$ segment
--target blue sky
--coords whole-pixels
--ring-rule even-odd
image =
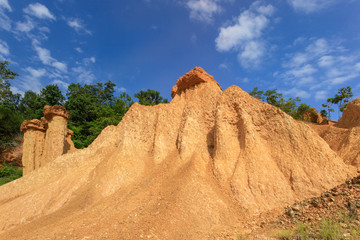
[[[171,88],[176,82],[177,78],[196,66],[201,66],[217,80],[224,89],[232,85],[237,85],[248,92],[256,86],[263,90],[276,88],[287,97],[299,96],[304,101],[318,108],[341,87],[351,86],[356,97],[360,97],[360,0],[275,0],[271,1],[201,0],[60,0],[45,1],[13,0],[0,0],[0,59],[12,62],[10,68],[21,75],[12,82],[12,91],[22,93],[28,90],[39,91],[48,84],[57,84],[65,93],[68,83],[91,83],[112,81],[117,84],[117,95],[124,91],[132,95],[142,89],[150,88],[160,91],[163,96],[170,99]]]

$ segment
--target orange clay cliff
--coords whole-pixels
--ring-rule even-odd
[[[328,132],[320,136],[307,124],[295,120],[277,108],[254,98],[237,86],[232,86],[223,91],[214,78],[197,66],[178,80],[172,91],[171,103],[152,106],[145,106],[135,103],[117,126],[108,126],[88,148],[70,152],[63,151],[67,136],[66,123],[68,118],[63,109],[44,116],[48,122],[47,128],[34,120],[24,124],[25,137],[24,150],[24,167],[29,166],[24,177],[0,187],[0,239],[224,239],[228,239],[241,229],[251,228],[251,221],[262,215],[279,211],[285,206],[306,198],[316,196],[355,175],[359,163],[358,156],[360,149],[353,149],[349,155],[345,147],[326,143]],[[359,124],[359,118],[343,119],[339,124],[350,124],[349,128],[330,127],[341,131],[347,144],[359,144],[352,141],[352,132]],[[359,108],[345,111],[344,118],[349,118],[347,111],[354,111],[359,115]]]

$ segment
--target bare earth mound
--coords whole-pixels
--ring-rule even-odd
[[[118,125],[105,128],[99,137],[86,149],[62,155],[46,165],[11,183],[0,187],[0,239],[106,239],[139,239],[143,238],[166,239],[185,239],[226,238],[232,237],[238,229],[246,228],[246,222],[261,214],[278,210],[296,201],[318,195],[356,174],[356,169],[348,165],[307,125],[294,120],[279,109],[252,97],[236,86],[231,86],[223,92],[213,77],[200,68],[195,68],[179,79],[172,93],[173,100],[169,103],[150,107],[134,104]]]
[[[325,125],[310,125],[329,145],[344,161],[346,163],[354,166],[360,169],[360,144],[359,146],[360,138],[360,97],[350,102],[344,110],[343,115],[339,122],[333,126]]]

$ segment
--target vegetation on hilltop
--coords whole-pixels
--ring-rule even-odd
[[[63,105],[70,114],[69,129],[74,130],[73,140],[76,147],[81,148],[87,147],[100,133],[102,129],[111,124],[117,125],[134,102],[130,95],[124,92],[115,97],[115,90],[116,84],[110,81],[104,83],[86,84],[82,85],[73,83],[68,86],[65,97],[57,85],[51,84],[44,87],[39,93],[29,90],[25,92],[24,96],[17,94],[13,94],[10,88],[10,81],[19,75],[8,68],[9,61],[0,62],[0,150],[14,146],[12,139],[15,139],[15,135],[20,134],[19,129],[21,124],[24,120],[39,119],[43,116],[43,107],[46,105]],[[147,105],[153,105],[169,102],[166,98],[161,97],[159,92],[154,90],[149,89],[145,91],[142,90],[133,96],[138,99],[140,104]]]
[[[304,103],[301,103],[301,99],[299,97],[293,98],[288,98],[287,100],[283,97],[282,93],[279,93],[276,89],[264,91],[258,89],[258,87],[255,87],[249,94],[254,97],[255,97],[272,105],[278,107],[283,111],[291,116],[295,119],[300,120],[307,120],[305,119],[304,118],[304,113],[308,112],[310,113],[314,113],[310,106]]]
[[[13,146],[11,139],[13,139],[15,134],[19,134],[19,127],[23,120],[36,119],[43,117],[43,109],[44,105],[63,105],[70,112],[69,129],[74,130],[73,140],[76,147],[81,148],[87,147],[100,133],[102,129],[111,124],[115,125],[119,123],[125,114],[134,102],[130,95],[124,92],[118,96],[114,96],[116,84],[111,81],[104,83],[87,84],[71,83],[68,87],[65,97],[57,85],[51,84],[44,87],[39,93],[29,90],[22,96],[19,94],[14,94],[10,89],[10,81],[19,75],[8,68],[9,61],[0,62],[0,150],[9,147]],[[255,87],[249,94],[279,108],[296,119],[304,120],[304,112],[313,112],[309,105],[302,103],[300,97],[285,99],[282,94],[277,91],[277,89],[262,91]],[[339,105],[339,113],[342,111],[353,95],[350,87],[339,89],[339,93],[333,98],[329,98],[325,106],[327,110],[321,110],[322,116],[330,116],[330,112],[334,111],[331,107],[333,103]],[[162,97],[158,91],[149,89],[145,91],[141,90],[133,96],[138,99],[139,103],[145,105],[155,105],[161,103],[168,103],[168,100]]]

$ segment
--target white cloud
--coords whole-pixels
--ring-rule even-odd
[[[83,21],[77,18],[70,18],[72,19],[68,19],[67,22],[68,26],[69,26],[74,29],[77,33],[83,32],[90,35],[92,34],[92,32],[86,29],[85,25],[81,22]]]
[[[320,39],[317,39],[309,45],[306,49],[307,53],[317,56],[326,54],[330,52],[331,50],[331,46],[330,48],[329,44],[327,40],[323,38],[318,38]]]
[[[65,63],[57,61],[56,59],[52,57],[50,52],[48,49],[40,47],[38,41],[33,41],[33,46],[41,62],[45,65],[51,66],[63,72],[67,72],[67,66]]]
[[[82,61],[85,66],[87,66],[91,63],[95,63],[96,62],[96,58],[95,57],[91,57],[89,58],[84,58],[83,61]]]
[[[360,75],[360,73],[348,73],[350,74],[345,74],[342,76],[336,77],[325,82],[332,84],[333,85],[342,84],[348,81],[359,77]]]
[[[69,85],[69,84],[63,81],[57,79],[51,82],[53,83],[50,84],[54,84],[59,86],[63,88],[63,89],[67,89]]]
[[[0,28],[5,29],[3,30],[9,31],[11,30],[11,26],[12,22],[10,18],[5,14],[4,10],[6,9],[10,11],[12,10],[8,8],[7,8],[4,2],[0,2]],[[6,2],[7,4],[7,1]]]
[[[229,71],[229,67],[224,63],[223,63],[219,65],[219,68],[224,69],[228,71]]]
[[[10,89],[12,92],[12,93],[17,94],[21,94],[21,96],[24,96],[25,92],[23,91],[22,91],[16,87],[15,86],[11,86]]]
[[[293,69],[292,69],[286,73],[289,74],[296,78],[305,77],[305,76],[309,76],[317,72],[317,68],[316,70],[312,65],[308,64],[299,68]]]
[[[24,13],[25,13],[29,15],[34,16],[41,19],[45,19],[56,20],[55,16],[51,13],[47,7],[39,3],[33,3],[35,4],[30,4],[25,8],[23,9]]]
[[[122,92],[126,92],[127,91],[126,88],[122,87],[118,88],[116,86],[116,91]]]
[[[24,70],[29,74],[27,74],[22,77],[21,75],[19,78],[21,81],[21,88],[26,91],[29,90],[31,90],[35,92],[40,92],[40,91],[42,88],[41,79],[47,72],[46,70],[42,68],[38,69],[28,67]]]
[[[360,71],[360,62],[359,62],[355,64],[355,70]]]
[[[8,1],[9,0],[0,0],[0,8],[4,8],[11,12],[12,10],[12,9],[9,4]]]
[[[302,90],[297,88],[291,88],[291,89],[284,91],[283,90],[284,95],[292,96],[292,97],[309,98],[311,96],[309,92],[307,91]]]
[[[49,50],[41,47],[37,45],[34,45],[35,51],[36,51],[39,58],[42,63],[46,65],[50,65],[50,62],[54,61],[53,60],[53,58],[52,58]]]
[[[257,1],[252,4],[248,10],[243,11],[232,25],[220,28],[220,32],[215,41],[217,50],[221,52],[230,51],[232,50],[239,51],[238,58],[243,67],[250,67],[259,64],[262,58],[265,54],[265,42],[261,39],[264,30],[268,25],[270,21],[269,18],[274,12],[274,7],[271,5],[261,5],[259,1]]]
[[[333,65],[335,61],[334,57],[332,56],[325,55],[325,56],[320,57],[320,59],[318,61],[318,65],[321,67],[329,67]]]
[[[283,80],[283,84],[291,89],[285,92],[289,95],[297,96],[306,98],[310,92],[315,100],[325,100],[329,92],[334,92],[339,85],[347,84],[351,85],[356,83],[356,79],[360,77],[360,55],[344,51],[345,48],[337,41],[321,38],[312,38],[308,39],[303,39],[295,45],[291,47],[296,51],[286,55],[282,63],[283,71],[278,71],[273,74],[274,78]]]
[[[289,63],[287,63],[285,64],[293,67],[300,66],[305,63],[309,61],[309,56],[307,54],[303,53],[296,53]]]
[[[59,70],[63,72],[67,72],[67,66],[66,64],[62,62],[54,61],[51,65]]]
[[[46,70],[44,69],[36,69],[29,67],[28,68],[27,66],[26,71],[29,72],[32,77],[36,78],[40,78],[46,74]]]
[[[5,41],[0,40],[0,55],[3,55],[8,56],[10,53],[10,49],[8,45]]]
[[[74,49],[76,50],[76,51],[80,53],[83,53],[83,50],[79,47],[78,47]]]
[[[316,82],[315,78],[311,76],[304,76],[306,77],[302,77],[297,80],[297,85],[300,86],[304,85],[308,85],[312,84]]]
[[[219,4],[218,5],[219,0],[189,0],[186,2],[186,6],[190,9],[190,18],[196,20],[208,23],[211,23],[213,20],[213,16],[218,13],[219,13],[223,10],[222,9]]]
[[[318,100],[323,100],[327,98],[327,96],[328,92],[324,90],[319,90],[321,91],[317,91],[315,94],[315,99]]]
[[[263,43],[259,41],[249,41],[245,46],[242,52],[239,53],[238,58],[239,62],[246,68],[250,68],[255,65],[255,66],[259,65],[261,60],[265,53],[265,47]]]
[[[93,82],[96,78],[92,71],[88,70],[81,66],[77,67],[72,68],[72,70],[77,76],[77,78],[79,82],[89,84]]]
[[[335,0],[288,0],[288,2],[295,10],[296,11],[300,12],[309,13],[315,12],[323,9],[326,8],[335,2]]]
[[[23,22],[17,22],[16,25],[15,29],[18,31],[23,32],[29,32],[34,29],[35,25],[33,21],[29,18],[28,17],[25,23],[25,21]]]

